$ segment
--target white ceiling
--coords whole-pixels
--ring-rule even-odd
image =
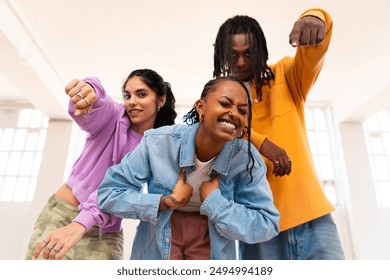
[[[295,20],[306,9],[312,7],[323,7],[332,15],[334,22],[333,37],[322,72],[309,97],[309,101],[324,101],[330,103],[340,118],[361,118],[355,114],[369,113],[369,108],[386,106],[384,100],[390,100],[390,31],[390,0],[357,1],[353,0],[336,1],[290,0],[261,1],[257,0],[195,0],[191,1],[181,0],[109,0],[0,0],[0,102],[4,105],[10,104],[29,103],[39,108],[51,118],[66,118],[67,99],[63,88],[70,79],[94,75],[100,78],[109,95],[120,100],[122,80],[135,68],[153,68],[171,83],[178,104],[191,105],[199,97],[202,87],[212,76],[213,45],[218,28],[227,18],[239,14],[244,14],[257,18],[266,36],[270,55],[269,64],[286,55],[294,55],[294,49],[288,45],[288,36]]]

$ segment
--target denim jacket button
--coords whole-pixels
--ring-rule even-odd
[[[168,238],[166,238],[165,242],[168,243],[169,243],[170,239]]]

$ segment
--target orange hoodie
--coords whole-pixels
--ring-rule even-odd
[[[275,80],[271,82],[270,86],[263,86],[262,101],[253,103],[252,130],[252,142],[259,149],[266,138],[286,151],[292,162],[292,171],[289,176],[275,177],[272,173],[273,165],[268,159],[264,158],[267,166],[267,175],[273,194],[275,204],[281,215],[280,224],[280,231],[294,227],[334,211],[334,207],[327,199],[323,192],[321,184],[317,176],[307,138],[304,111],[305,101],[310,89],[318,77],[324,61],[324,57],[329,45],[333,26],[331,17],[327,12],[321,9],[310,9],[301,15],[301,17],[309,15],[315,16],[326,22],[326,37],[321,45],[305,47],[298,47],[295,58],[286,57],[270,67],[275,75]],[[257,98],[254,86],[252,90],[253,99]]]

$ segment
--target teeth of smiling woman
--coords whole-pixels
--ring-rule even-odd
[[[223,126],[224,126],[228,127],[234,130],[236,129],[235,125],[224,121],[219,123]]]

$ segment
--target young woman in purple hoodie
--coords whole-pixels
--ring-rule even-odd
[[[30,242],[26,259],[89,259],[94,260],[103,259],[123,259],[123,234],[121,224],[121,219],[101,211],[98,207],[97,200],[97,189],[109,167],[120,162],[123,157],[138,145],[145,131],[149,129],[173,124],[177,115],[174,107],[175,101],[170,85],[155,71],[148,69],[140,69],[132,72],[125,81],[122,88],[124,100],[123,104],[115,102],[105,91],[98,78],[90,77],[80,80],[75,79],[69,82],[65,90],[70,99],[68,112],[80,128],[86,132],[86,141],[80,156],[74,163],[68,178],[49,199],[36,222]]]

